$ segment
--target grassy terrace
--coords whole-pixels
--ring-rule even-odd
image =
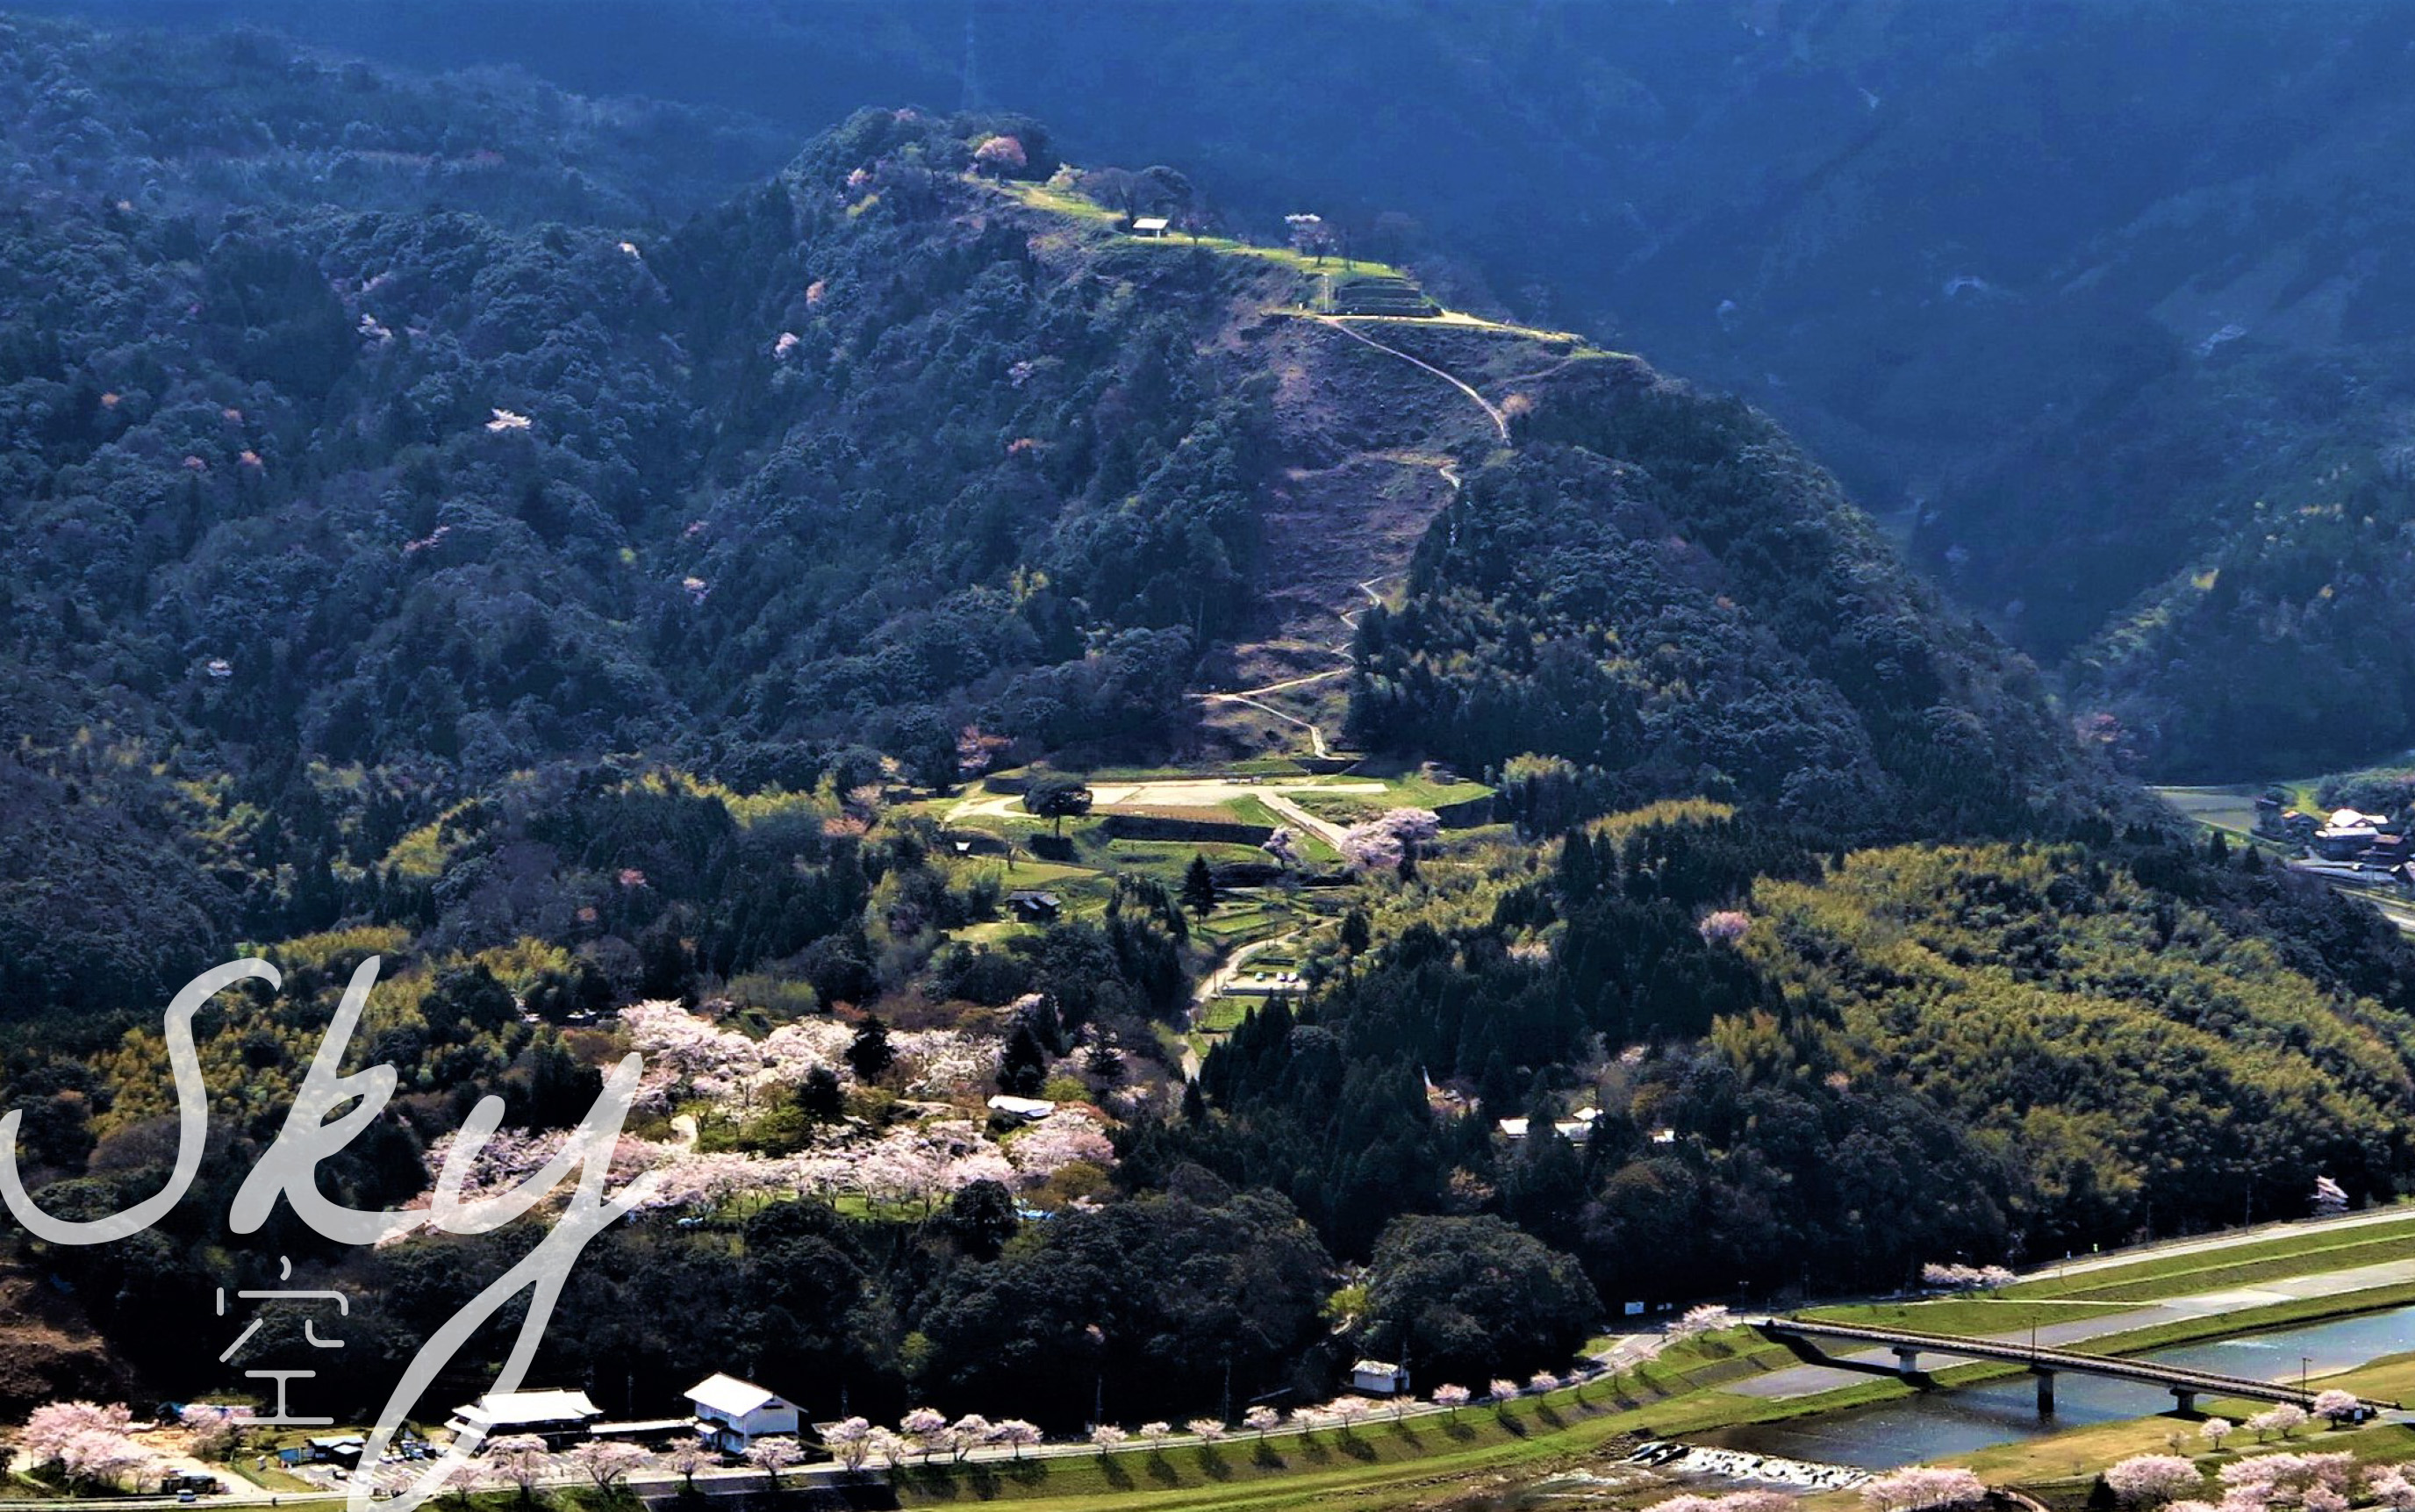
[[[2027,1280],[2004,1289],[2006,1299],[2061,1299],[2110,1302],[2136,1302],[2228,1289],[2287,1278],[2415,1258],[2415,1212],[2402,1219],[2351,1228],[2310,1231],[2228,1248],[2142,1258],[2138,1264]]]
[[[979,179],[983,183],[1033,209],[1058,215],[1100,231],[1118,235],[1124,244],[1138,247],[1199,248],[1222,254],[1248,257],[1305,275],[1340,271],[1377,277],[1406,277],[1405,274],[1390,265],[1362,259],[1346,262],[1331,254],[1320,261],[1288,247],[1255,246],[1229,238],[1172,232],[1162,238],[1131,237],[1120,232],[1121,214],[1079,195],[1028,182]]]

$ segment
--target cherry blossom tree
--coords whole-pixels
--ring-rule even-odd
[[[905,1437],[884,1427],[874,1426],[866,1437],[867,1452],[886,1468],[894,1472],[913,1446]]]
[[[695,1475],[717,1461],[718,1455],[698,1439],[686,1439],[672,1445],[664,1453],[663,1460],[665,1466],[682,1476],[683,1485],[688,1490],[693,1491]]]
[[[126,1434],[98,1427],[79,1432],[66,1445],[57,1461],[70,1481],[82,1486],[99,1487],[117,1485],[128,1477],[147,1473],[157,1464],[157,1456]]]
[[[201,1459],[216,1459],[234,1447],[241,1430],[232,1408],[214,1403],[189,1403],[179,1410],[179,1421],[187,1432],[188,1451]]]
[[[573,1445],[563,1452],[562,1459],[589,1478],[598,1490],[608,1490],[632,1474],[650,1465],[652,1458],[640,1447],[632,1444],[601,1440],[592,1440]]]
[[[1131,1436],[1126,1430],[1118,1426],[1110,1424],[1100,1424],[1092,1428],[1088,1435],[1089,1441],[1102,1455],[1123,1447]]]
[[[1470,1401],[1471,1394],[1467,1387],[1453,1384],[1446,1384],[1436,1387],[1431,1395],[1431,1400],[1435,1405],[1444,1409],[1451,1421],[1456,1421],[1457,1412]]]
[[[785,1434],[754,1439],[745,1450],[745,1457],[750,1464],[766,1472],[772,1490],[779,1490],[783,1470],[802,1460],[803,1450],[796,1438]]]
[[[518,1488],[523,1500],[532,1499],[535,1489],[550,1468],[548,1446],[544,1439],[534,1434],[510,1434],[488,1439],[484,1445],[484,1456],[490,1469],[502,1478]]]
[[[2125,1505],[2158,1505],[2200,1489],[2203,1477],[2193,1461],[2178,1455],[2141,1454],[2117,1461],[2105,1471],[2106,1484]]]
[[[2291,1403],[2279,1403],[2250,1416],[2243,1425],[2261,1441],[2272,1433],[2287,1439],[2309,1420],[2306,1412]]]
[[[1741,939],[1749,931],[1751,921],[1748,914],[1735,910],[1717,910],[1705,915],[1697,925],[1698,933],[1702,940],[1712,945],[1731,945]]]
[[[925,1464],[935,1450],[942,1445],[949,1420],[938,1410],[925,1406],[910,1409],[901,1420],[900,1430],[919,1447]]]
[[[1328,1405],[1328,1411],[1345,1437],[1350,1436],[1357,1425],[1372,1415],[1374,1404],[1367,1398],[1349,1394],[1336,1400]]]
[[[991,1430],[989,1436],[992,1441],[1011,1445],[1013,1459],[1020,1460],[1024,1447],[1039,1443],[1042,1435],[1036,1426],[1025,1420],[1008,1419],[996,1424]]]
[[[1331,248],[1332,240],[1329,229],[1320,216],[1311,213],[1297,213],[1284,216],[1288,235],[1292,246],[1303,254],[1312,256],[1321,263]]]
[[[1718,1331],[1735,1326],[1736,1319],[1732,1310],[1722,1305],[1705,1304],[1691,1309],[1682,1315],[1670,1332],[1676,1337],[1688,1337]]]
[[[61,1462],[68,1446],[80,1434],[94,1430],[128,1434],[132,1415],[125,1403],[98,1404],[85,1400],[45,1404],[33,1410],[15,1438],[18,1449],[29,1464],[45,1465]]]
[[[973,1446],[990,1441],[993,1430],[992,1424],[984,1417],[976,1414],[968,1414],[955,1420],[949,1428],[949,1444],[953,1462],[961,1463]]]
[[[1488,1399],[1496,1404],[1508,1402],[1519,1394],[1519,1385],[1515,1381],[1506,1378],[1492,1378],[1488,1385]]]
[[[2311,1405],[2312,1414],[2336,1424],[2347,1422],[2355,1417],[2361,1410],[2359,1400],[2353,1393],[2338,1388],[2328,1388],[2317,1394]]]
[[[1346,830],[1336,846],[1354,868],[1364,872],[1399,865],[1404,856],[1415,856],[1419,846],[1435,838],[1440,832],[1439,817],[1428,809],[1395,808],[1377,817]]]
[[[154,1456],[130,1437],[130,1411],[122,1403],[103,1405],[82,1400],[46,1404],[34,1410],[17,1437],[17,1450],[30,1465],[55,1466],[72,1484],[96,1488],[112,1485],[153,1463]]]
[[[1255,1405],[1245,1411],[1242,1421],[1245,1428],[1254,1431],[1262,1442],[1269,1431],[1280,1425],[1283,1416],[1280,1410],[1268,1405]]]
[[[829,1426],[822,1434],[825,1443],[850,1474],[860,1471],[870,1452],[872,1425],[862,1416],[851,1416]]]
[[[1028,157],[1025,147],[1017,138],[1005,135],[993,135],[980,143],[973,153],[974,162],[982,169],[1002,177],[1024,170],[1028,165]]]
[[[1222,1441],[1228,1436],[1225,1425],[1219,1419],[1211,1417],[1197,1417],[1189,1420],[1184,1426],[1187,1432],[1200,1440],[1204,1444],[1211,1445]]]
[[[2396,1512],[2415,1512],[2415,1482],[2410,1482],[2402,1467],[2391,1466],[2378,1469],[2369,1475],[2365,1486],[2366,1496],[2371,1500]]]
[[[1561,1377],[1550,1371],[1538,1370],[1529,1377],[1526,1389],[1537,1394],[1546,1394],[1559,1388],[1563,1384]]]
[[[2236,1430],[2237,1425],[2228,1419],[2213,1415],[2204,1420],[2199,1429],[2199,1433],[2214,1452],[2221,1452],[2224,1439]]]
[[[1137,1433],[1152,1452],[1161,1451],[1166,1440],[1172,1436],[1172,1428],[1167,1421],[1154,1420],[1142,1424]]]
[[[1288,827],[1277,826],[1260,846],[1284,868],[1298,866],[1301,854],[1299,838],[1297,832]]]

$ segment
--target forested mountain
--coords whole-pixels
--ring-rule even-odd
[[[1561,332],[1495,322],[1334,317],[1335,251],[1248,218],[1143,237],[1132,212],[1207,202],[1178,166],[1063,161],[1048,127],[1017,113],[867,108],[747,172],[761,127],[705,110],[594,102],[511,76],[411,80],[248,33],[200,44],[19,21],[0,31],[0,97],[21,191],[0,214],[0,1049],[32,1185],[55,1212],[103,1212],[158,1186],[176,1139],[158,1006],[196,967],[238,952],[277,961],[283,989],[227,994],[196,1025],[216,1131],[192,1199],[130,1247],[10,1247],[108,1346],[45,1355],[15,1379],[128,1381],[167,1395],[226,1385],[176,1324],[212,1286],[262,1280],[278,1257],[377,1306],[326,1386],[352,1412],[528,1235],[335,1246],[282,1209],[256,1237],[229,1232],[225,1200],[280,1124],[347,981],[374,955],[384,972],[352,1054],[397,1069],[396,1102],[322,1172],[329,1194],[367,1207],[421,1205],[482,1094],[506,1108],[472,1186],[491,1192],[538,1168],[623,1054],[647,1066],[614,1173],[658,1183],[581,1268],[540,1370],[635,1415],[712,1369],[791,1382],[811,1411],[1017,1411],[1069,1428],[1108,1396],[1134,1418],[1326,1390],[1358,1352],[1402,1349],[1467,1378],[1563,1367],[1611,1300],[1893,1280],[1940,1254],[2002,1257],[2209,1225],[2328,1174],[2363,1201],[2415,1184],[2405,1139],[2415,958],[2370,909],[2174,835],[2078,741],[2025,655],[1942,599],[1771,418]],[[1201,978],[1243,939],[1289,951],[1294,969],[1214,1042],[1189,1016]],[[1095,800],[1167,769],[1231,788],[1208,817]],[[1232,669],[1280,655],[1348,719],[1246,700]],[[1362,787],[1305,786],[1357,758]],[[1056,1105],[1030,1126],[997,1092]]]
[[[1068,3],[1043,27],[1006,3],[678,5],[619,17],[609,39],[565,21],[565,6],[420,10],[182,0],[128,11],[197,26],[255,19],[428,68],[514,62],[580,91],[672,96],[818,128],[865,97],[1006,104],[1046,117],[1084,159],[1182,162],[1209,203],[1238,217],[1316,208],[1381,256],[1418,260],[1464,295],[1639,348],[1676,374],[1739,390],[1780,418],[1875,511],[1897,520],[1942,588],[2054,668],[2072,656],[2082,700],[2121,719],[2121,746],[2152,770],[2197,776],[2376,758],[2408,742],[2414,697],[2403,668],[2374,664],[2320,622],[2386,621],[2397,596],[2372,541],[2294,541],[2291,570],[2252,568],[2273,516],[2348,502],[2341,485],[2406,442],[2415,269],[2403,252],[2412,20],[2386,0],[2334,5],[1977,3],[1928,7],[1772,0],[1679,6],[1351,0],[1307,7]],[[2242,596],[2194,598],[2177,588],[2221,563]],[[2300,698],[2322,684],[2359,686],[2359,708]],[[2126,645],[2145,624],[2154,651],[2081,650],[2102,634]]]
[[[1548,394],[1522,425],[1522,449],[1487,466],[1426,534],[1399,612],[1370,611],[1358,628],[1353,725],[1374,746],[1418,743],[1496,771],[1523,753],[1564,758],[1616,807],[1685,793],[1775,801],[1774,811],[1838,836],[2024,831],[2072,813],[2082,771],[2028,663],[1980,627],[1960,623],[1909,576],[1833,483],[1760,416],[1630,371],[1588,391]]]

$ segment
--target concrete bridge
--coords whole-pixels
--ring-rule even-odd
[[[2311,1388],[2144,1361],[1976,1338],[1794,1317],[1772,1317],[1755,1325],[1761,1332],[1834,1364],[1809,1342],[1812,1339],[1839,1340],[1878,1345],[1893,1351],[1900,1376],[1919,1376],[1919,1357],[1928,1354],[2024,1366],[2036,1379],[2038,1413],[2049,1416],[2054,1413],[2054,1384],[2057,1374],[2067,1371],[2164,1386],[2174,1397],[2178,1413],[2193,1413],[2198,1396],[2285,1403],[2311,1411],[2316,1392]],[[2358,1406],[2365,1415],[2399,1408],[2399,1403],[2359,1399]]]

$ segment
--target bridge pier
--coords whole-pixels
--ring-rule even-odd
[[[1916,1346],[1898,1345],[1892,1349],[1898,1361],[1900,1373],[1907,1376],[1918,1374],[1917,1363],[1919,1350]]]
[[[2036,1408],[2039,1417],[2049,1418],[2055,1415],[2055,1370],[2032,1368],[2036,1387]]]
[[[2174,1412],[2182,1415],[2193,1415],[2196,1411],[2196,1403],[2198,1393],[2196,1388],[2176,1385],[2170,1388],[2176,1402]]]

